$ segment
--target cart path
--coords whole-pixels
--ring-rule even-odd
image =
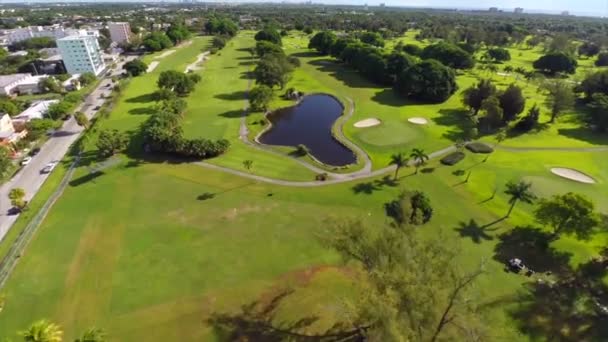
[[[597,152],[608,151],[608,146],[584,147],[522,147],[502,146],[500,145],[495,147],[498,149],[503,150],[511,152],[521,152],[544,151],[551,151],[574,152]]]

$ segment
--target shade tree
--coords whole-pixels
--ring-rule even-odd
[[[487,57],[492,60],[496,62],[502,62],[511,60],[511,56],[509,50],[500,47],[496,47],[494,48],[490,48],[486,53]]]
[[[456,79],[454,71],[435,60],[425,60],[410,67],[402,72],[397,78],[395,86],[397,93],[404,97],[408,97],[417,100],[432,103],[440,103],[446,101],[457,89]]]
[[[282,45],[282,41],[280,33],[274,28],[272,27],[266,27],[260,31],[259,30],[253,38],[257,41],[268,41],[274,44],[281,45]]]
[[[333,45],[337,42],[337,37],[333,32],[329,31],[322,31],[315,34],[310,40],[308,46],[309,49],[313,49],[317,50],[321,54],[326,55],[330,53]]]
[[[575,74],[578,63],[575,58],[570,55],[563,52],[551,52],[543,56],[542,56],[533,63],[533,67],[539,71],[553,75],[557,73]]]
[[[595,210],[595,205],[590,199],[582,195],[571,192],[560,195],[555,195],[547,199],[543,199],[539,200],[538,205],[534,213],[537,220],[541,223],[552,227],[554,237],[564,234],[567,235],[574,235],[580,239],[588,239],[594,231],[601,223],[599,214]]]
[[[96,144],[100,157],[108,157],[120,152],[126,148],[129,141],[128,135],[124,132],[121,132],[115,129],[104,129],[99,132]]]
[[[537,196],[531,191],[532,183],[521,181],[518,182],[510,181],[506,185],[505,193],[509,196],[508,202],[510,205],[506,218],[510,216],[515,206],[519,202],[527,203],[529,204],[533,203]]]
[[[271,88],[267,86],[262,84],[255,87],[250,90],[249,95],[249,103],[252,110],[257,111],[263,111],[267,110],[268,106],[271,101],[273,97],[273,92]]]
[[[470,87],[464,90],[462,94],[462,100],[464,105],[468,107],[472,110],[474,115],[477,115],[482,105],[483,101],[497,93],[496,86],[492,83],[491,79],[481,79],[477,84]]]
[[[131,76],[136,77],[146,72],[148,68],[147,64],[143,62],[143,61],[139,59],[135,59],[126,63],[123,65],[123,69],[127,72],[127,74]]]
[[[422,59],[432,59],[437,60],[447,66],[458,69],[469,69],[474,66],[475,62],[471,55],[456,45],[444,42],[441,42],[436,44],[430,45],[424,48],[421,55]]]
[[[574,106],[575,96],[571,85],[561,80],[555,80],[547,81],[542,87],[548,92],[545,103],[550,110],[551,117],[550,121],[551,123],[555,122],[559,115],[565,111],[570,109]]]
[[[511,84],[498,96],[499,102],[503,112],[502,120],[506,123],[515,120],[520,113],[522,113],[525,107],[526,101],[521,88],[515,84]]]

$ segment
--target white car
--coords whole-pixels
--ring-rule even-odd
[[[20,164],[23,166],[27,165],[31,162],[32,158],[33,157],[27,156],[21,160]]]
[[[49,163],[41,170],[41,173],[46,174],[47,174],[53,171],[53,170],[56,166],[58,163],[58,161],[53,161]]]

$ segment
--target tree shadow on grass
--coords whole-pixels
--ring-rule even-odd
[[[249,66],[254,65],[257,63],[254,61],[243,61],[239,62],[239,65],[244,66]]]
[[[136,115],[150,115],[155,113],[155,112],[154,108],[150,106],[151,107],[145,107],[135,108],[128,111],[129,114]]]
[[[242,71],[240,78],[243,79],[254,79],[254,73],[251,71],[244,71],[243,73]]]
[[[399,183],[389,176],[386,176],[381,179],[376,180],[368,182],[359,183],[352,187],[352,191],[356,194],[371,194],[376,191],[382,190],[385,187],[395,187]]]
[[[300,58],[309,58],[322,56],[318,53],[313,51],[307,51],[305,52],[300,52],[291,54],[289,55],[295,57]]]
[[[220,113],[219,116],[226,118],[241,118],[243,115],[243,110],[232,110],[234,111],[223,112],[225,113]]]
[[[235,100],[244,100],[246,97],[246,92],[241,90],[230,93],[222,94],[215,95],[214,97],[218,99],[234,101]]]
[[[96,172],[92,172],[78,178],[71,180],[69,183],[70,186],[75,187],[85,184],[96,179],[100,177],[104,174],[101,170]]]
[[[592,129],[584,127],[580,127],[578,128],[562,129],[558,129],[558,134],[564,136],[575,139],[587,142],[596,145],[608,145],[608,134],[601,134],[593,131]]]
[[[380,104],[396,107],[401,107],[411,103],[406,100],[399,95],[391,88],[387,88],[376,92],[372,98],[372,100]]]
[[[213,328],[213,332],[216,338],[221,341],[258,341],[273,342],[296,341],[302,342],[325,341],[345,341],[362,342],[362,339],[353,338],[353,335],[359,332],[341,324],[336,324],[321,334],[311,335],[305,333],[306,329],[312,326],[319,318],[315,316],[308,316],[293,321],[277,320],[277,310],[283,299],[289,296],[294,290],[283,290],[265,303],[256,301],[243,305],[239,313],[212,313],[206,322]]]
[[[331,59],[327,58],[328,59],[322,59],[309,62],[311,65],[319,67],[320,71],[328,73],[349,87],[356,88],[377,88],[381,87],[369,81],[368,81],[358,74],[358,72],[345,66],[335,63],[335,61]]]
[[[494,253],[495,251],[494,259],[501,263],[506,264],[511,258],[520,258],[528,267],[536,272],[551,272],[559,275],[569,273],[569,267],[568,263],[572,255],[572,253],[557,250],[549,245],[553,238],[552,234],[544,232],[537,228],[532,226],[522,226],[514,228],[510,231],[499,236],[499,243],[495,246]]]
[[[463,221],[459,222],[459,226],[453,230],[458,232],[461,237],[466,238],[470,238],[474,243],[479,244],[483,241],[490,241],[494,239],[493,235],[488,234],[488,232],[492,232],[501,229],[499,228],[488,229],[489,226],[482,226],[477,223],[473,218],[468,223]]]
[[[470,123],[469,118],[468,120],[469,113],[467,110],[461,109],[442,109],[437,112],[441,115],[432,119],[437,125],[445,126],[450,127],[450,130],[444,133],[443,132],[443,137],[449,140],[453,141],[457,141],[464,140],[466,137],[465,130],[469,127]]]
[[[146,94],[134,97],[129,98],[125,100],[125,102],[130,103],[147,103],[154,102],[154,93],[148,93],[150,94]]]
[[[210,200],[211,199],[215,198],[215,194],[213,193],[206,192],[202,194],[198,196],[197,195],[197,200],[202,201]]]

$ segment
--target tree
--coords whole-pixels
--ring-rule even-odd
[[[591,123],[597,127],[598,131],[604,132],[608,131],[608,95],[603,93],[594,93],[592,96],[592,101],[587,105],[590,109],[590,114],[589,118]]]
[[[253,72],[257,83],[265,85],[271,88],[278,85],[282,90],[287,83],[294,68],[292,64],[288,61],[284,55],[274,54],[267,54],[259,60]]]
[[[231,20],[227,18],[223,18],[211,17],[205,24],[205,29],[207,33],[212,34],[227,35],[232,37],[236,35],[238,28],[237,24]]]
[[[550,123],[553,123],[561,113],[567,110],[572,108],[574,105],[575,98],[573,90],[571,86],[565,82],[560,80],[554,80],[547,82],[543,87],[548,91],[548,95],[546,99],[546,105],[550,108],[551,116]]]
[[[604,66],[608,66],[608,52],[603,52],[599,54],[595,62],[595,65],[599,67]]]
[[[96,328],[92,328],[87,330],[82,334],[82,336],[76,339],[75,342],[105,342],[106,340],[106,336],[105,332],[101,329]]]
[[[458,69],[469,69],[474,66],[475,62],[471,55],[457,46],[449,43],[443,42],[431,45],[424,48],[421,57],[424,59],[435,59],[447,66]]]
[[[479,333],[480,324],[474,308],[465,298],[467,290],[483,272],[482,267],[471,273],[462,273],[456,261],[458,252],[439,238],[425,239],[419,237],[417,230],[406,227],[399,229],[384,226],[379,229],[365,226],[360,221],[348,221],[335,224],[332,228],[320,234],[322,243],[338,252],[342,259],[364,274],[361,278],[362,296],[347,305],[351,310],[346,315],[350,318],[348,322],[353,329],[341,331],[341,340],[346,341],[368,340],[373,341],[409,341],[466,340]]]
[[[51,76],[40,79],[38,86],[42,92],[47,92],[60,93],[62,92],[62,88],[61,86],[55,78]]]
[[[157,110],[167,112],[176,115],[181,115],[185,111],[187,107],[187,102],[181,98],[177,98],[173,97],[175,98],[166,99],[160,102],[157,106]]]
[[[506,185],[505,195],[506,194],[510,196],[508,203],[511,205],[507,214],[506,217],[509,217],[517,202],[519,201],[530,204],[537,198],[531,190],[532,184],[522,181],[517,182],[509,181]]]
[[[483,101],[481,109],[484,115],[480,121],[482,124],[481,128],[485,127],[486,131],[489,132],[503,125],[503,111],[500,105],[499,99],[495,96],[492,96]]]
[[[5,147],[0,147],[0,177],[5,175],[12,165],[12,162],[10,156],[9,150]]]
[[[271,88],[267,86],[262,84],[251,89],[249,93],[249,102],[252,110],[257,111],[263,111],[267,110],[269,104],[273,97],[273,92]]]
[[[250,172],[253,166],[253,160],[244,160],[243,163],[244,168],[249,172]]]
[[[413,195],[412,195],[410,200],[412,208],[412,213],[410,217],[410,222],[413,224],[417,224],[417,217],[421,217],[422,221],[421,223],[425,223],[429,222],[431,218],[433,213],[433,209],[430,203],[430,199],[428,197],[424,192],[418,191],[414,191]]]
[[[4,99],[0,100],[0,112],[2,112],[10,115],[11,116],[15,116],[13,115],[19,114],[20,110],[14,102],[8,99]]]
[[[386,79],[391,83],[395,83],[397,78],[402,72],[415,64],[415,60],[411,56],[404,53],[395,51],[386,57]]]
[[[212,46],[217,49],[223,49],[226,45],[228,41],[229,37],[230,36],[227,36],[217,35],[213,37],[212,42]]]
[[[146,50],[153,52],[162,50],[173,46],[173,43],[169,37],[163,32],[152,32],[144,38],[142,43]]]
[[[511,60],[511,56],[509,50],[502,48],[498,47],[496,48],[492,48],[488,49],[487,54],[488,57],[493,60],[497,62],[502,62]]]
[[[99,132],[98,139],[96,145],[99,153],[101,157],[108,157],[113,155],[125,149],[127,145],[129,140],[127,134],[119,131],[115,129],[111,130],[104,129]]]
[[[85,128],[85,129],[88,128],[89,124],[89,120],[85,113],[84,113],[80,111],[74,114],[74,117],[78,125]]]
[[[549,43],[545,46],[545,50],[551,53],[561,53],[565,54],[574,55],[576,48],[571,37],[566,34],[556,34],[552,39],[547,42]]]
[[[584,56],[591,57],[596,55],[601,51],[600,46],[594,43],[590,42],[585,42],[578,47],[578,52],[580,56]]]
[[[174,91],[178,96],[187,96],[190,92],[194,90],[194,87],[197,82],[200,81],[200,76],[196,74],[187,74],[173,70],[162,71],[157,82],[158,87],[162,89],[166,89]]]
[[[284,55],[283,49],[278,45],[268,41],[258,41],[256,44],[255,50],[258,57],[262,57],[266,55],[267,54],[282,54]]]
[[[127,71],[128,74],[134,77],[136,77],[146,72],[148,68],[147,64],[143,62],[143,61],[139,59],[135,59],[126,63],[123,65],[123,69]]]
[[[571,74],[575,74],[578,63],[572,56],[562,52],[551,52],[541,57],[533,63],[533,67],[538,70],[552,75],[561,72]]]
[[[538,126],[540,115],[540,110],[535,103],[534,106],[528,111],[527,115],[522,118],[514,127],[515,130],[521,132],[527,132]]]
[[[397,180],[399,171],[402,167],[407,167],[409,160],[404,156],[406,155],[402,153],[399,153],[391,155],[390,165],[395,165],[396,169],[395,170],[394,179]]]
[[[413,44],[404,44],[401,50],[408,54],[414,56],[420,56],[422,53],[422,49],[420,46]]]
[[[498,98],[503,112],[503,121],[507,122],[515,120],[520,113],[522,113],[525,107],[526,101],[521,88],[514,84],[511,84],[507,89],[500,94]]]
[[[369,31],[361,34],[359,38],[363,43],[378,47],[384,47],[385,43],[384,40],[381,35],[375,32],[369,32]]]
[[[330,31],[322,31],[315,34],[310,40],[308,46],[309,49],[313,49],[317,50],[321,54],[325,55],[330,54],[331,48],[337,39],[336,35]]]
[[[409,97],[416,100],[434,103],[440,103],[446,101],[457,89],[454,71],[435,60],[425,60],[407,69],[400,74],[396,81],[395,88],[399,94],[405,97]]]
[[[594,93],[603,93],[608,95],[608,70],[603,70],[587,75],[585,78],[577,88],[577,91],[582,91],[584,94],[587,101],[590,101]]]
[[[469,87],[463,91],[462,96],[462,102],[472,110],[474,115],[477,115],[482,105],[483,101],[492,96],[496,94],[497,91],[495,86],[490,79],[481,79],[477,85]]]
[[[9,191],[8,197],[11,201],[11,205],[21,210],[25,209],[27,205],[27,201],[25,199],[26,194],[24,190],[21,188],[14,188]]]
[[[187,40],[190,36],[190,32],[184,25],[180,24],[172,24],[168,29],[166,33],[167,37],[169,37],[173,43],[174,44],[178,44],[185,40]]]
[[[418,148],[414,148],[411,153],[409,157],[413,159],[415,166],[415,172],[417,175],[419,167],[423,165],[429,160],[429,156],[424,152],[424,150]]]
[[[54,120],[57,120],[64,117],[70,113],[68,112],[72,109],[72,105],[66,101],[62,101],[55,103],[51,104],[48,108],[47,113],[50,118]]]
[[[599,215],[595,211],[595,207],[592,201],[584,196],[570,192],[562,195],[555,195],[548,199],[541,199],[535,212],[536,219],[542,224],[551,226],[553,229],[553,235],[556,237],[561,234],[574,235],[580,239],[588,239],[593,231],[600,223]]]
[[[20,332],[20,334],[26,342],[61,342],[62,340],[63,332],[58,325],[47,320],[40,320],[33,323],[27,330]]]
[[[82,73],[79,78],[79,82],[84,86],[85,86],[94,82],[98,78],[91,72],[84,72],[86,73]]]
[[[282,41],[281,36],[279,32],[273,28],[269,27],[267,27],[255,34],[254,39],[257,41],[268,41],[275,44],[280,45],[282,45]]]

